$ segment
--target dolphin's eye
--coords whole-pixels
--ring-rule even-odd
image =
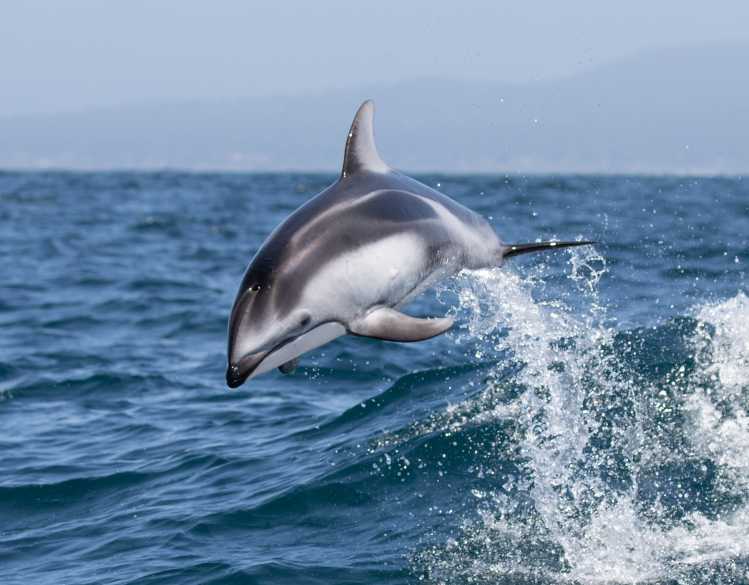
[[[304,314],[306,315],[303,315],[300,321],[300,326],[305,327],[309,325],[311,321],[311,316],[308,314]]]
[[[253,292],[257,292],[261,289],[261,285],[260,284],[256,284],[249,288]]]

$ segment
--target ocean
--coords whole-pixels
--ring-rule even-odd
[[[591,584],[729,584],[749,583],[749,182],[739,177],[539,176],[422,176],[418,178],[489,218],[504,241],[591,238],[596,246],[514,258],[501,268],[460,274],[416,302],[409,311],[418,315],[455,315],[457,325],[449,334],[415,345],[345,337],[304,357],[293,375],[272,372],[231,391],[225,386],[227,317],[244,269],[257,247],[284,217],[335,179],[331,174],[269,174],[2,172],[0,181],[0,584],[19,584]]]

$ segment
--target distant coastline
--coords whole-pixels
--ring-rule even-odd
[[[373,97],[378,105],[378,140],[387,163],[410,172],[556,174],[741,175],[749,171],[749,107],[749,45],[737,44],[648,51],[565,78],[521,84],[449,79],[416,79],[388,85],[341,89],[310,95],[131,105],[55,114],[0,117],[0,168],[21,170],[56,168],[87,170],[129,169],[138,170],[335,172],[348,119],[362,98]]]

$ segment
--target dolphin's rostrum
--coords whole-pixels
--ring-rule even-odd
[[[465,268],[476,269],[500,265],[505,257],[533,251],[581,245],[591,242],[550,242],[504,245],[485,219],[435,190],[388,167],[379,156],[374,142],[372,101],[367,101],[359,108],[348,135],[341,177],[332,185],[300,207],[272,232],[248,266],[236,297],[229,320],[227,385],[235,388],[253,376],[278,367],[284,372],[294,371],[299,356],[346,333],[392,341],[421,341],[446,332],[454,323],[450,317],[420,319],[403,314],[397,309],[434,283]]]

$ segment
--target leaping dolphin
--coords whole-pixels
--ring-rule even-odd
[[[368,100],[359,107],[348,134],[341,175],[336,182],[300,207],[275,229],[255,255],[245,273],[231,311],[228,329],[228,368],[226,376],[228,387],[236,388],[250,378],[278,367],[284,372],[292,371],[301,355],[346,333],[390,341],[412,342],[428,339],[445,332],[454,324],[451,317],[415,318],[397,310],[434,283],[462,270],[499,266],[505,258],[528,252],[588,244],[588,241],[504,244],[484,218],[430,187],[389,168],[376,152],[373,128],[374,103]]]

